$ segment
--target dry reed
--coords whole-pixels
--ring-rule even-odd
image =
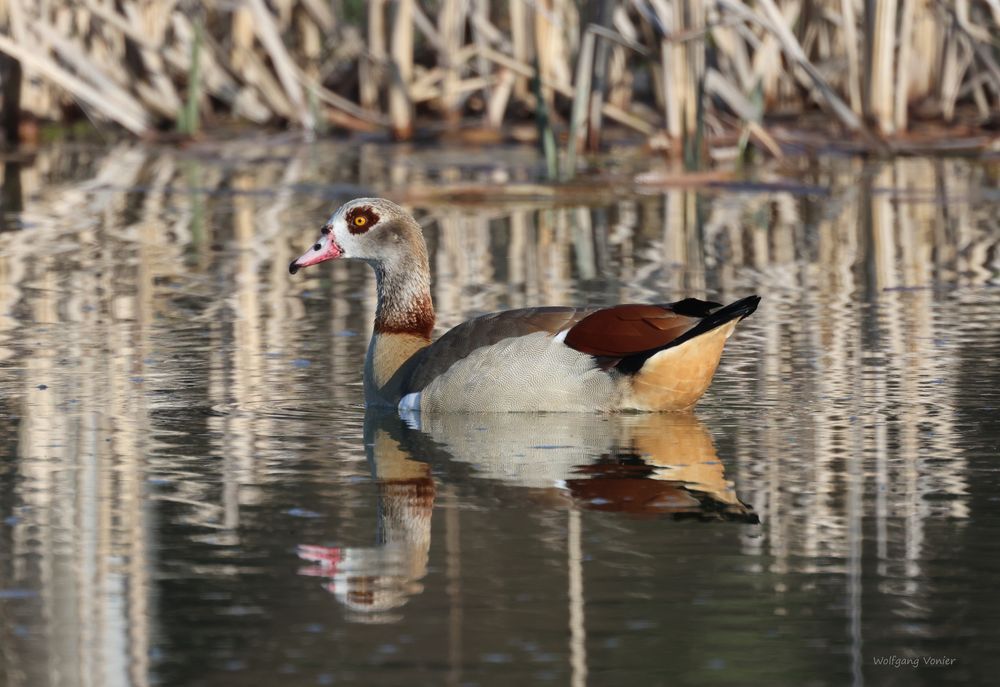
[[[0,47],[4,130],[13,139],[19,113],[33,120],[65,121],[80,110],[95,122],[109,121],[140,137],[176,127],[184,133],[225,121],[292,125],[309,132],[327,125],[354,131],[385,130],[397,139],[409,139],[421,123],[440,119],[450,128],[479,126],[496,131],[543,108],[554,131],[571,130],[564,171],[572,174],[577,153],[598,148],[606,119],[674,150],[701,131],[709,141],[730,140],[738,132],[776,154],[781,150],[767,124],[769,114],[825,110],[842,130],[868,146],[904,146],[915,113],[945,123],[990,121],[1000,109],[1000,14],[993,0],[889,0],[819,0],[804,4],[796,0],[639,0],[578,3],[567,0],[490,2],[483,0],[376,0],[360,5],[318,0],[149,0],[52,0],[46,3],[0,0]]]

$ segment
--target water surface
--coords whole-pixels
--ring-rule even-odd
[[[174,150],[125,146],[100,150],[62,146],[5,162],[0,223],[0,685],[262,685],[982,684],[997,673],[1000,553],[1000,331],[1000,205],[996,160],[803,161],[754,171],[750,184],[711,189],[610,188],[590,201],[492,197],[460,205],[425,200],[410,204],[428,236],[441,329],[483,312],[539,304],[589,304],[763,295],[762,306],[731,339],[714,384],[693,415],[447,417],[408,424],[397,417],[364,413],[360,374],[374,306],[374,279],[366,265],[325,265],[290,277],[286,270],[338,202],[370,192],[406,195],[449,182],[533,181],[541,168],[531,150],[448,151],[267,141]],[[948,666],[883,666],[892,659],[954,658]],[[657,163],[630,158],[615,165],[620,179]]]

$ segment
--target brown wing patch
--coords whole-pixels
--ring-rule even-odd
[[[660,306],[640,304],[627,304],[599,310],[585,317],[569,330],[565,340],[566,345],[589,355],[613,358],[622,358],[638,353],[663,347],[695,326],[701,318],[682,315]]]
[[[351,208],[346,215],[345,220],[351,234],[361,234],[366,232],[379,221],[380,217],[378,213],[370,206],[365,205]]]

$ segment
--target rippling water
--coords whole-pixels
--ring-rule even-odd
[[[0,686],[68,685],[759,684],[819,685],[987,683],[997,674],[1000,553],[1000,308],[1000,199],[997,160],[808,161],[755,171],[750,183],[702,190],[623,185],[594,192],[592,200],[486,196],[478,203],[435,202],[424,191],[456,180],[486,184],[536,178],[539,162],[527,151],[448,151],[321,144],[305,149],[272,141],[175,150],[55,148],[4,163],[0,247]],[[365,265],[330,264],[289,278],[286,268],[338,202],[369,192],[406,197],[427,231],[441,328],[480,313],[509,307],[763,295],[762,306],[731,339],[715,382],[694,415],[426,417],[417,428],[394,416],[365,415],[360,372],[374,306],[374,278]],[[616,173],[626,179],[653,163],[626,159]]]

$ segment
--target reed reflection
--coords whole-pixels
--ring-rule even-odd
[[[591,509],[739,520],[760,514],[761,527],[734,528],[744,579],[768,588],[793,611],[838,588],[853,662],[878,637],[902,647],[911,635],[926,636],[963,596],[934,576],[943,559],[961,588],[975,586],[982,563],[970,533],[990,519],[983,461],[996,446],[983,421],[996,406],[996,310],[1000,302],[994,166],[957,160],[837,161],[756,172],[764,180],[796,174],[822,193],[649,190],[564,208],[547,199],[456,207],[447,203],[412,202],[430,240],[442,328],[487,310],[543,304],[628,302],[687,295],[722,299],[750,291],[765,293],[765,305],[747,326],[738,355],[728,356],[691,426],[662,427],[663,417],[626,416],[573,425],[560,418],[493,418],[472,429],[433,417],[418,431],[394,420],[361,448],[360,379],[375,286],[368,269],[337,269],[289,282],[285,269],[293,248],[333,204],[368,191],[395,194],[426,180],[419,164],[378,146],[301,148],[266,142],[188,152],[124,145],[101,151],[51,148],[1,170],[6,203],[0,242],[0,586],[0,681],[14,686],[94,683],[139,685],[156,680],[158,650],[199,651],[165,639],[217,622],[233,633],[245,626],[202,598],[175,616],[178,576],[196,596],[202,584],[240,590],[246,571],[288,574],[287,527],[280,536],[253,523],[280,519],[300,490],[345,546],[336,554],[304,549],[355,615],[407,622],[398,610],[425,582],[440,539],[430,541],[432,507],[444,505],[443,521],[456,520],[490,483],[527,509],[568,518],[582,537]],[[367,550],[339,530],[371,529],[365,494],[350,481],[364,475],[367,450],[379,485],[383,534]],[[319,523],[293,522],[297,542],[323,545]],[[727,466],[713,465],[709,426]],[[221,661],[239,650],[214,644]],[[816,594],[816,574],[833,581]],[[271,545],[276,554],[243,560]],[[721,545],[701,555],[730,555]],[[735,479],[747,511],[726,479]]]

